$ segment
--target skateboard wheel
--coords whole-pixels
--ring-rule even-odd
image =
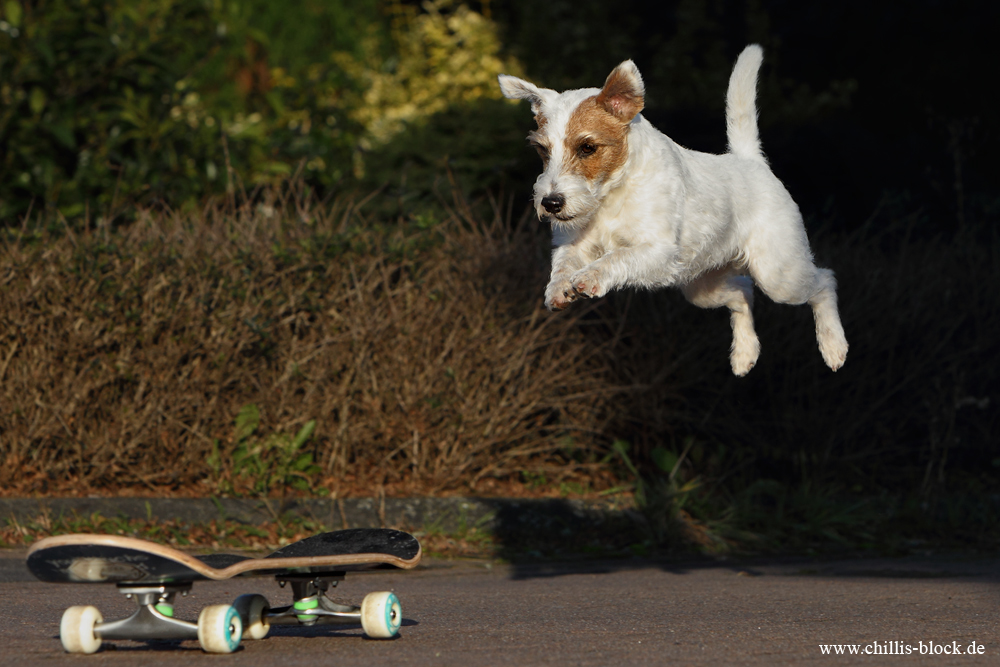
[[[395,594],[391,592],[374,592],[366,595],[361,606],[361,621],[364,632],[371,638],[391,638],[397,634],[401,624],[402,618],[401,606]]]
[[[262,639],[269,633],[270,625],[267,615],[269,608],[269,603],[264,596],[256,594],[240,595],[233,604],[243,624],[243,639]]]
[[[236,608],[230,605],[213,605],[205,608],[201,611],[198,621],[198,636],[199,642],[204,651],[211,653],[232,653],[239,646],[242,635],[242,622]]]
[[[95,606],[72,606],[65,611],[62,617],[60,627],[60,638],[65,650],[70,653],[78,653],[91,654],[97,651],[103,640],[95,635],[94,629],[97,624],[103,622],[103,616]]]

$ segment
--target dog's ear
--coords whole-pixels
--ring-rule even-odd
[[[538,115],[542,106],[543,96],[541,89],[531,83],[515,77],[503,74],[499,74],[498,80],[502,94],[509,99],[524,99],[530,101],[532,113]]]
[[[619,64],[610,74],[597,98],[597,102],[612,115],[624,122],[629,123],[644,107],[644,84],[638,69],[630,59]]]

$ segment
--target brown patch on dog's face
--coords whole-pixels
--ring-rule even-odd
[[[573,113],[566,126],[566,136],[564,144],[566,154],[564,170],[581,174],[589,183],[603,180],[622,166],[627,158],[628,121],[624,122],[607,111],[599,95],[584,100]]]

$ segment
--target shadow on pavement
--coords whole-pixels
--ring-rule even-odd
[[[728,570],[740,576],[791,576],[896,579],[949,579],[958,578],[995,584],[1000,583],[1000,561],[977,554],[935,554],[887,557],[860,553],[825,553],[812,556],[784,557],[708,557],[683,550],[649,553],[650,532],[644,516],[635,510],[588,507],[582,502],[554,499],[521,501],[480,499],[483,504],[494,503],[491,528],[498,544],[498,556],[508,561],[511,579],[549,578],[573,574],[607,574],[626,570],[655,569],[676,574],[708,569]]]

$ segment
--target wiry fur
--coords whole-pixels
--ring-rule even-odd
[[[712,155],[683,148],[654,128],[641,114],[645,90],[640,73],[631,61],[622,62],[609,76],[604,87],[556,92],[504,74],[498,80],[505,97],[529,100],[539,128],[528,136],[543,157],[544,169],[534,186],[534,203],[539,216],[552,223],[554,247],[551,278],[545,294],[546,307],[558,311],[579,297],[599,298],[611,290],[628,286],[652,288],[678,286],[690,302],[702,308],[729,307],[734,335],[731,356],[733,372],[742,376],[754,366],[759,354],[759,342],[752,323],[753,283],[775,302],[812,305],[820,351],[827,365],[835,371],[843,365],[848,349],[837,307],[836,282],[832,271],[815,267],[799,209],[781,182],[771,173],[760,147],[755,99],[757,74],[763,58],[760,46],[750,45],[740,54],[730,79],[727,100],[728,154]]]

